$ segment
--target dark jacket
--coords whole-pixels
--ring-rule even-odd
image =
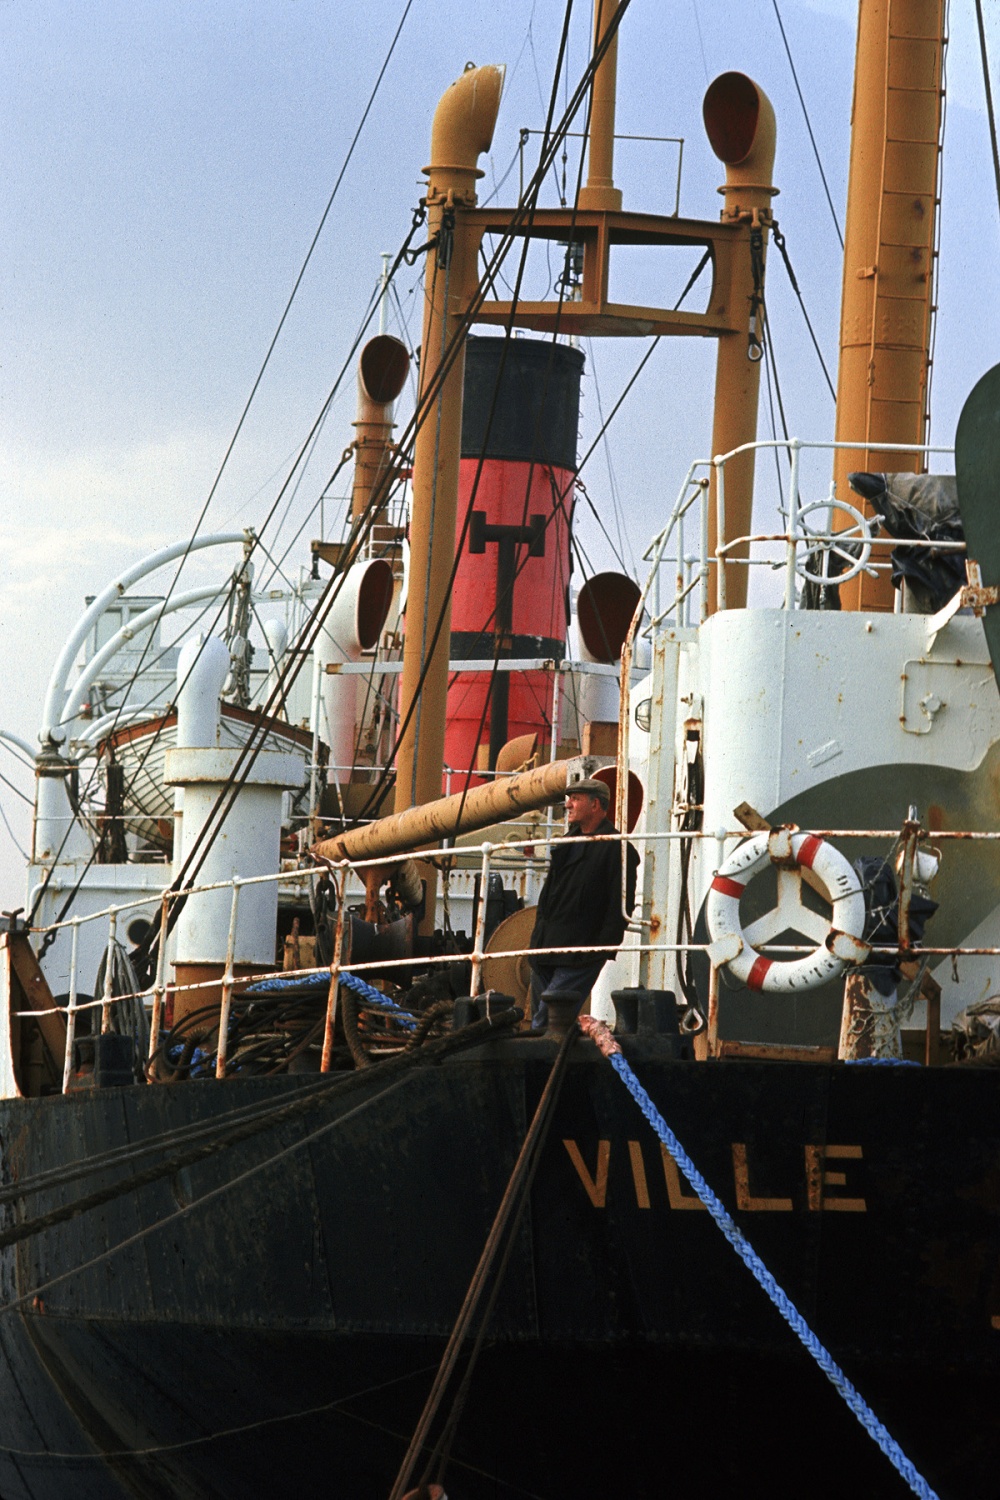
[[[530,942],[531,948],[555,948],[559,945],[607,945],[606,958],[614,957],[626,930],[621,901],[621,843],[612,842],[556,844],[538,902],[536,921]],[[600,954],[552,954],[539,955],[539,963],[549,966],[587,966],[599,958]],[[626,906],[630,915],[635,897],[638,854],[627,842],[627,881]],[[611,834],[618,831],[607,817],[594,832],[598,834]],[[571,824],[566,837],[579,836],[579,825]]]

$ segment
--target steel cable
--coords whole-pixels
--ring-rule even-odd
[[[0,1248],[28,1239],[45,1230],[156,1182],[215,1154],[221,1148],[234,1145],[322,1103],[312,1092],[307,1098],[293,1100],[277,1108],[267,1119],[249,1119],[141,1171],[55,1208],[0,1230]],[[381,1083],[389,1076],[393,1081],[352,1110],[302,1137],[296,1142],[187,1205],[183,1213],[213,1199],[347,1121],[406,1082],[418,1063],[434,1062],[454,1052],[485,1042],[490,1036],[508,1030],[521,1019],[521,1012],[512,1008],[372,1066],[374,1072],[352,1073],[338,1081],[337,1094],[348,1091],[375,1076]],[[0,1312],[8,1311],[79,1270],[85,1269],[179,1217],[176,1213],[147,1226],[117,1246],[55,1278],[22,1297],[0,1306]]]

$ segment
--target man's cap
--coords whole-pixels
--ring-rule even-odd
[[[604,781],[592,778],[588,778],[568,785],[566,789],[566,796],[576,793],[584,793],[597,798],[606,808],[610,802],[610,789]]]

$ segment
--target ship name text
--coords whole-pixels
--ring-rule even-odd
[[[803,1175],[798,1187],[803,1189],[798,1202],[810,1212],[867,1212],[866,1199],[853,1193],[848,1171],[829,1167],[828,1162],[846,1163],[862,1159],[862,1146],[854,1144],[803,1145]],[[646,1154],[640,1141],[629,1139],[625,1153],[616,1148],[615,1157],[628,1176],[638,1209],[649,1210],[657,1202],[677,1211],[705,1211],[705,1207],[682,1177],[674,1160],[661,1144],[658,1173],[648,1173]],[[793,1212],[793,1196],[764,1195],[755,1190],[754,1171],[746,1143],[735,1142],[730,1146],[736,1209],[743,1212]],[[596,1156],[588,1151],[589,1162],[575,1140],[566,1139],[562,1142],[578,1178],[594,1209],[605,1209],[611,1168],[612,1143],[608,1138],[597,1141]]]

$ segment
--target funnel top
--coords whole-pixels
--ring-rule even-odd
[[[719,76],[710,84],[703,101],[703,119],[710,144],[717,157],[729,166],[745,161],[754,144],[760,116],[762,95],[757,85],[745,74],[735,71],[729,71]]]
[[[359,368],[359,377],[364,390],[371,400],[380,404],[392,403],[401,393],[408,374],[410,358],[407,348],[399,339],[387,334],[378,334],[367,342],[360,357]]]

